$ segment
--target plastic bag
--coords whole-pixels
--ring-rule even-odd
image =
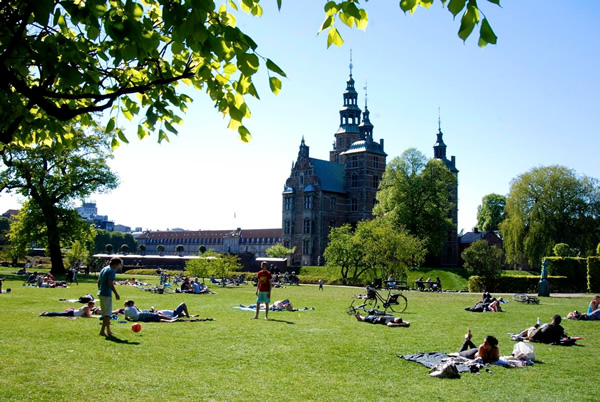
[[[522,356],[528,357],[527,358],[532,361],[535,361],[535,352],[534,347],[530,343],[520,342],[514,346],[513,350],[512,355],[518,358]]]

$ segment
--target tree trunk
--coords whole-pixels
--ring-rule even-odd
[[[65,274],[66,271],[64,267],[61,250],[57,216],[53,207],[51,207],[42,209],[47,229],[47,233],[48,249],[50,253],[51,263],[51,273],[56,276]]]

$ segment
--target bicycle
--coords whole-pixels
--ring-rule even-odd
[[[514,301],[523,303],[532,304],[539,304],[540,302],[538,297],[536,296],[528,296],[527,294],[523,293],[518,293],[512,296]]]
[[[368,313],[373,310],[376,310],[380,303],[386,314],[388,310],[395,313],[401,313],[406,310],[408,303],[407,298],[401,293],[393,293],[391,289],[388,290],[387,297],[382,296],[376,289],[370,286],[367,286],[367,293],[366,298],[354,298],[347,310],[347,313],[351,315],[355,314],[358,309]],[[364,300],[364,303],[356,306],[354,304],[358,300]]]

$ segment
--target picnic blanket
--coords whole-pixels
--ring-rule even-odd
[[[419,353],[411,355],[398,355],[398,357],[421,364],[430,369],[440,365],[441,364],[450,362],[455,364],[459,373],[468,372],[476,372],[485,366],[476,360],[472,360],[459,356],[451,356],[445,353],[439,352],[432,352],[430,353]]]
[[[244,311],[256,311],[256,304],[252,304],[247,306],[239,304],[241,305],[237,306],[233,306],[232,308],[237,309]],[[295,311],[304,311],[315,310],[315,308],[314,307],[308,308],[309,307],[304,307],[304,308],[292,310]],[[269,306],[269,311],[289,311],[291,310],[279,309],[273,309],[273,306]],[[265,311],[264,307],[260,307],[260,311]]]

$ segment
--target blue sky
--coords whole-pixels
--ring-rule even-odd
[[[600,2],[592,0],[565,3],[556,0],[504,1],[502,8],[480,1],[499,39],[497,45],[479,49],[475,33],[464,44],[456,35],[460,23],[438,2],[429,10],[419,8],[414,15],[403,15],[396,2],[372,1],[365,3],[370,21],[366,31],[339,29],[346,42],[343,47],[326,49],[326,35],[315,35],[324,17],[321,1],[286,0],[278,13],[274,1],[265,1],[262,19],[238,15],[238,25],[257,41],[259,54],[274,60],[288,74],[279,97],[270,93],[265,71],[256,78],[261,101],[250,100],[252,117],[246,124],[254,136],[249,145],[241,142],[203,93],[188,91],[195,100],[186,114],[179,135],[158,146],[154,138],[137,141],[134,128],[126,127],[131,143],[119,147],[111,164],[122,180],[119,188],[109,194],[89,197],[98,203],[99,212],[122,224],[150,229],[212,229],[281,227],[281,193],[303,135],[313,157],[327,159],[339,122],[339,110],[347,77],[350,48],[353,53],[353,75],[359,89],[359,105],[364,105],[364,84],[368,79],[368,101],[375,138],[384,138],[388,161],[413,146],[431,158],[437,130],[439,106],[448,156],[456,155],[459,172],[459,229],[469,230],[476,224],[476,210],[483,196],[492,192],[508,195],[511,180],[534,167],[561,164],[585,175],[600,178],[599,137]],[[18,208],[20,199],[1,194],[0,209]]]

